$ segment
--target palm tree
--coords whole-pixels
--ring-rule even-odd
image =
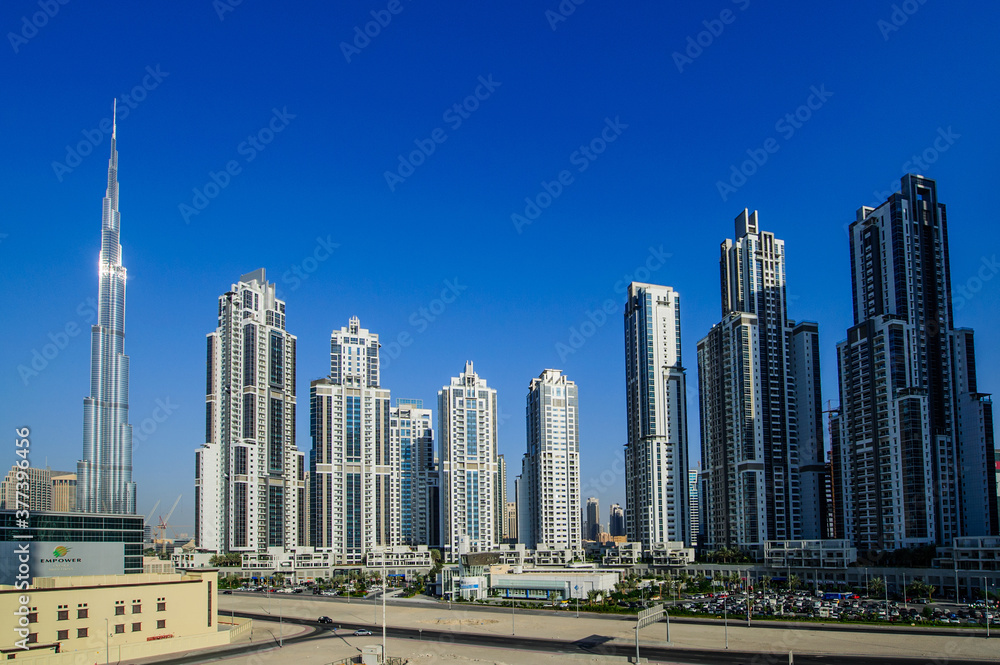
[[[589,590],[587,593],[587,600],[589,605],[593,605],[596,601],[601,592],[594,589]]]
[[[798,575],[793,573],[788,576],[787,583],[789,590],[793,591],[797,589],[801,586],[801,580]]]
[[[868,589],[868,595],[873,598],[880,597],[885,593],[885,583],[882,577],[874,577],[869,580]]]
[[[765,592],[767,592],[772,579],[769,575],[763,575],[761,578],[761,583]]]

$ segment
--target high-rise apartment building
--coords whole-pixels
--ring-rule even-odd
[[[529,384],[526,407],[527,451],[523,458],[521,479],[527,500],[526,509],[518,518],[528,522],[526,548],[536,548],[542,544],[554,547],[580,548],[582,540],[580,513],[579,407],[577,385],[558,370],[546,369]]]
[[[330,376],[311,382],[310,393],[312,450],[310,456],[312,505],[311,520],[311,544],[317,551],[330,552],[335,564],[356,565],[363,562],[365,554],[377,547],[401,545],[404,518],[413,537],[413,511],[401,509],[400,477],[393,474],[401,471],[399,448],[392,445],[390,391],[380,387],[379,336],[360,326],[359,318],[353,316],[346,327],[331,333]],[[423,410],[413,403],[399,407],[411,422],[410,439],[408,493],[414,490],[413,462],[415,444],[417,465],[426,464],[426,436],[434,436],[424,431]],[[421,430],[414,444],[414,429]]]
[[[507,539],[509,535],[506,530],[507,525],[505,515],[507,500],[507,474],[504,454],[497,454],[497,472],[495,482],[495,486],[497,490],[495,493],[495,514],[497,521],[496,531],[498,542],[503,542]]]
[[[817,325],[810,322],[796,323],[788,319],[784,242],[759,228],[757,213],[744,210],[735,220],[736,239],[722,242],[720,264],[723,319],[698,344],[703,490],[701,531],[707,548],[748,548],[762,553],[766,540],[821,539],[825,514],[824,459]]]
[[[616,503],[611,505],[609,519],[609,534],[613,537],[619,537],[627,535],[626,534],[624,510],[621,505]]]
[[[432,410],[423,408],[422,399],[397,399],[390,411],[390,442],[391,458],[399,460],[393,464],[395,480],[390,486],[399,488],[399,538],[402,545],[438,545],[440,539],[439,530],[437,466],[435,458]]]
[[[862,550],[887,550],[929,544],[950,545],[954,537],[990,535],[998,531],[991,401],[977,387],[973,331],[953,328],[946,206],[939,201],[935,180],[907,173],[898,191],[876,208],[861,207],[849,229],[854,323],[837,347],[841,405],[838,435],[833,439],[837,534]]]
[[[129,401],[129,358],[124,352],[126,275],[120,242],[120,221],[117,173],[116,124],[113,119],[106,193],[102,207],[102,230],[99,270],[98,321],[91,329],[91,355],[90,396],[84,399],[83,455],[77,466],[77,508],[82,511],[121,514],[136,514],[136,485],[132,480],[132,429],[128,419]]]
[[[275,285],[267,281],[263,267],[243,277],[218,299],[217,329],[207,335],[206,442],[196,452],[195,495],[196,546],[218,552],[265,552],[269,548],[286,548],[306,544],[305,515],[308,504],[303,453],[297,450],[295,439],[296,386],[296,337],[285,330],[285,303],[276,297]]]
[[[438,392],[438,410],[440,446],[442,543],[447,560],[455,560],[459,554],[491,550],[499,543],[494,512],[496,504],[497,452],[497,394],[474,370],[470,360],[461,374]]]
[[[14,510],[45,511],[52,511],[52,471],[47,468],[43,469],[31,467],[21,468],[15,464],[0,483],[0,509]]]
[[[683,542],[690,545],[687,475],[688,459],[686,396],[686,372],[682,362],[679,294],[670,287],[633,282],[629,286],[625,314],[626,386],[628,433],[626,448],[626,526],[629,540],[648,546],[665,542]]]
[[[585,522],[586,528],[585,535],[587,540],[596,541],[601,530],[599,514],[599,500],[595,497],[589,497],[586,503],[585,514],[586,512]]]
[[[697,546],[699,542],[700,524],[699,478],[700,476],[698,469],[692,469],[688,471],[688,487],[690,518],[690,530],[692,541],[692,546]]]

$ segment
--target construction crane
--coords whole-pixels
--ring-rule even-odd
[[[155,528],[159,533],[158,537],[154,539],[154,545],[162,545],[162,551],[166,552],[166,544],[174,541],[167,539],[166,534],[167,527],[169,526],[169,520],[183,495],[179,495],[165,518],[161,516],[159,518],[159,522]]]
[[[151,518],[160,504],[160,500],[158,499],[153,507],[145,517],[144,520],[144,527],[149,528],[150,532],[150,538],[152,538],[153,527],[150,523]]]

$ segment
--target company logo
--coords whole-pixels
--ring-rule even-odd
[[[71,548],[68,548],[64,546],[57,546],[53,551],[53,556],[57,558],[63,557],[69,552]]]

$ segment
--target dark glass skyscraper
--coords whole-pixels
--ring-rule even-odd
[[[996,487],[992,479],[993,459],[992,404],[977,388],[973,331],[953,326],[946,206],[938,201],[935,181],[911,173],[901,179],[901,189],[876,208],[861,207],[850,227],[851,267],[855,324],[838,347],[841,411],[833,442],[837,536],[848,539],[861,550],[889,550],[928,544],[950,545],[954,537],[988,535],[997,531]]]
[[[84,512],[134,514],[136,509],[136,486],[132,479],[132,430],[128,421],[129,379],[129,358],[124,351],[124,331],[126,269],[122,263],[118,198],[116,128],[113,123],[106,195],[103,200],[101,249],[99,256],[99,321],[92,326],[90,392],[84,403],[83,460],[77,462],[77,508]]]

